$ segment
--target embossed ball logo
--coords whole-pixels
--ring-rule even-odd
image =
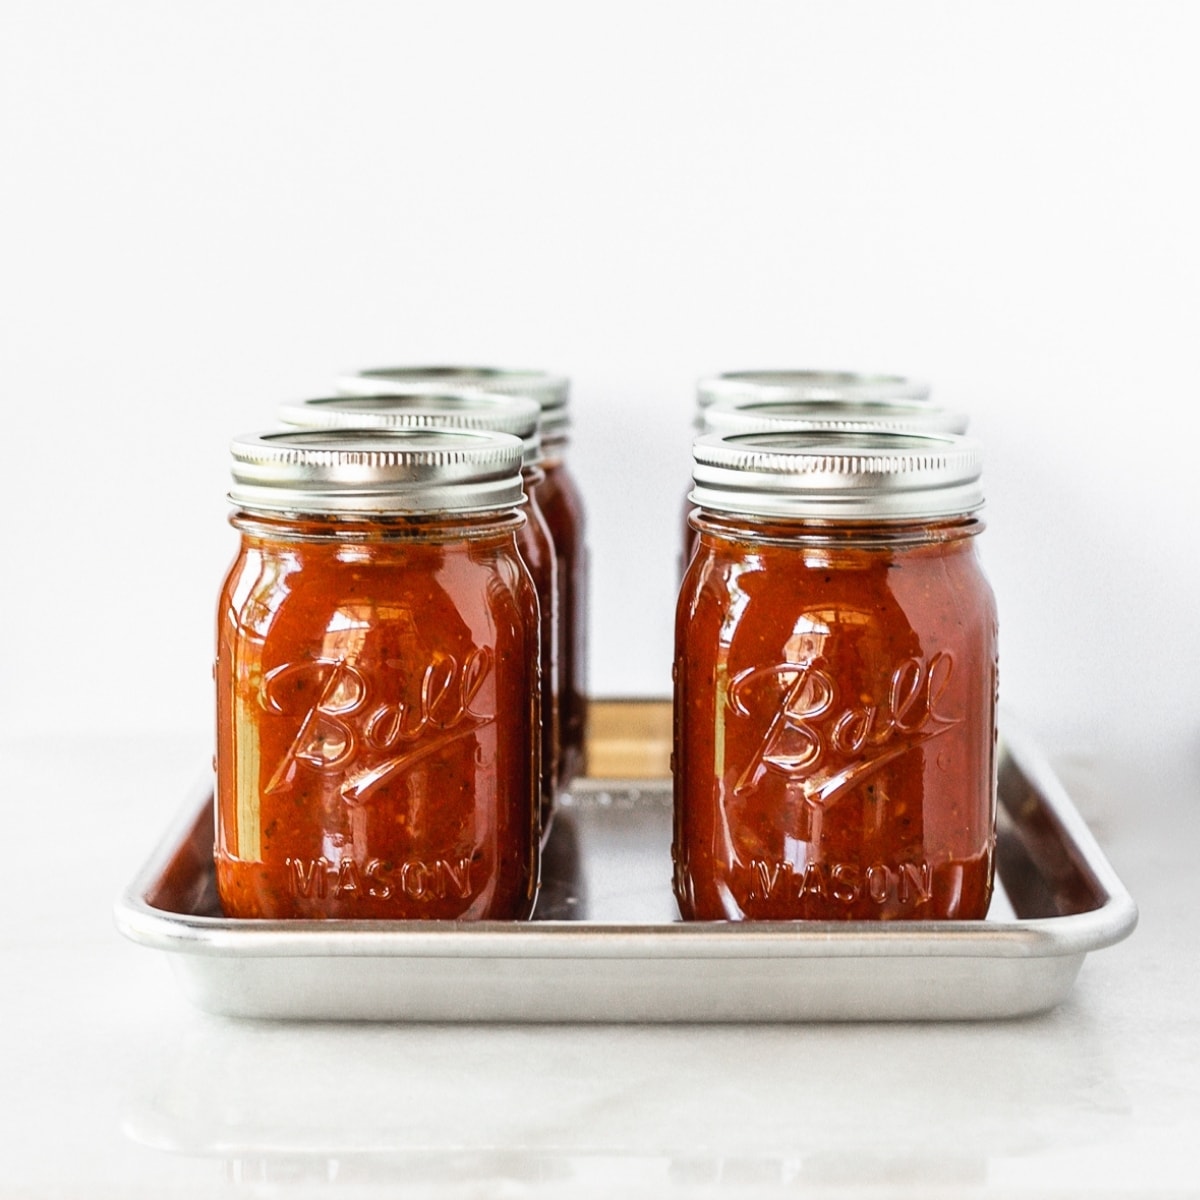
[[[832,675],[815,659],[748,668],[731,678],[727,704],[735,714],[764,727],[758,746],[734,786],[734,795],[751,792],[769,772],[779,774],[799,786],[807,803],[822,808],[885,764],[939,736],[962,722],[940,710],[955,667],[952,654],[942,651],[928,658],[908,657],[886,674],[880,699],[864,703],[859,696],[848,704]]]
[[[338,790],[348,804],[366,803],[380,784],[404,774],[416,764],[495,720],[495,714],[476,711],[473,706],[493,667],[494,653],[489,647],[475,647],[460,661],[447,654],[424,668],[416,699],[388,701],[374,697],[371,673],[347,659],[316,659],[282,665],[265,676],[260,696],[263,709],[297,724],[296,734],[265,789],[268,795],[289,788],[301,766],[326,774],[344,774]]]

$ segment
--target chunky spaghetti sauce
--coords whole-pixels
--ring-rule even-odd
[[[809,521],[723,514],[702,507],[692,518],[700,543],[684,579],[677,612],[675,672],[675,891],[685,919],[832,919],[977,918],[986,915],[993,882],[996,617],[992,593],[978,566],[973,540],[981,525],[974,517],[900,521]]]
[[[511,509],[482,515],[284,516],[242,511],[233,517],[242,534],[241,549],[221,593],[218,622],[217,882],[224,913],[237,917],[525,919],[532,911],[538,879],[538,608],[533,582],[515,544],[522,516]]]

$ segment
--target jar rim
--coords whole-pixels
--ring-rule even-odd
[[[394,384],[441,388],[475,388],[495,393],[523,396],[536,400],[543,409],[565,407],[569,400],[570,380],[566,375],[537,369],[509,368],[475,365],[427,364],[365,368],[342,373],[337,380],[336,389],[341,394],[363,394],[367,390],[378,391],[380,387]]]
[[[930,402],[931,386],[926,380],[897,374],[821,369],[797,369],[786,368],[730,371],[702,378],[697,385],[697,403],[700,409],[721,401],[748,398],[784,400],[833,401],[899,401]]]
[[[984,503],[981,485],[982,451],[978,441],[958,434],[797,429],[700,436],[693,442],[694,486],[688,498],[700,507],[723,513],[826,521],[863,520],[898,521],[964,515],[978,511]]]
[[[474,429],[507,433],[522,439],[525,450],[525,463],[530,466],[541,459],[541,409],[532,398],[473,389],[447,389],[407,388],[400,386],[396,391],[315,397],[283,403],[278,410],[279,421],[290,427],[313,429],[327,428],[398,429],[422,427]]]
[[[966,413],[911,399],[823,399],[788,397],[755,396],[719,399],[701,411],[700,423],[704,433],[731,433],[794,429],[864,432],[883,430],[964,434],[970,421]]]
[[[230,443],[233,482],[228,499],[238,508],[253,512],[330,514],[477,513],[515,507],[525,502],[521,469],[524,452],[522,440],[510,434],[470,429],[421,427],[399,429],[359,428],[292,429],[240,435]]]

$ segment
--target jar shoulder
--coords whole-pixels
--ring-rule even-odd
[[[250,540],[243,543],[220,591],[218,622],[228,636],[244,634],[284,636],[284,630],[332,635],[340,628],[350,638],[378,640],[381,630],[434,631],[463,634],[468,641],[490,636],[502,639],[507,632],[536,624],[538,603],[533,577],[512,538],[499,544],[328,546],[263,545]]]
[[[677,638],[681,651],[718,643],[727,651],[738,643],[763,639],[793,641],[807,631],[815,636],[837,630],[861,638],[890,631],[914,634],[921,640],[995,639],[997,616],[995,598],[970,539],[914,546],[870,549],[821,546],[777,546],[734,542],[704,535],[685,574],[679,594],[676,618]]]

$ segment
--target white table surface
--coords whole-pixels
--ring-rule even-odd
[[[723,1027],[367,1026],[241,1022],[208,1016],[188,1006],[160,954],[122,941],[112,925],[111,905],[171,819],[205,762],[204,739],[0,741],[10,838],[6,877],[11,916],[0,935],[6,969],[0,1040],[0,1197],[257,1196],[926,1196],[1197,1195],[1196,1143],[1200,1128],[1200,936],[1191,904],[1200,853],[1200,742],[1171,751],[1051,758],[1141,910],[1133,938],[1089,957],[1067,1003],[1043,1017],[992,1024]]]

